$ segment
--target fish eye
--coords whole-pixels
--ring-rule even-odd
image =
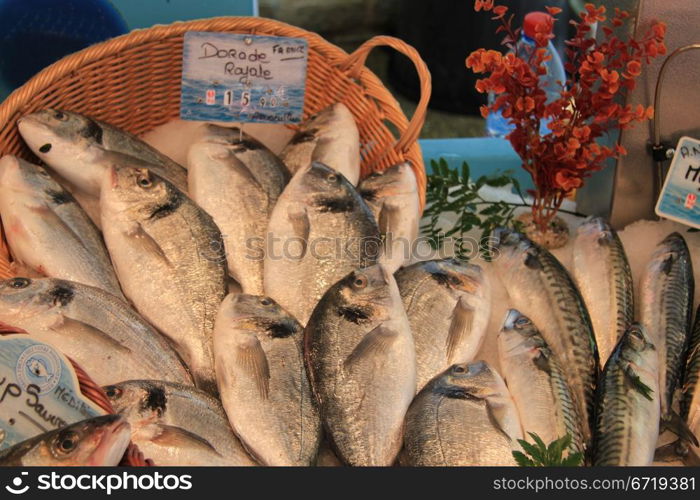
[[[74,432],[70,431],[61,434],[58,436],[57,445],[57,449],[61,452],[66,454],[72,452],[76,448],[79,438],[78,434]]]
[[[260,303],[264,306],[268,306],[272,304],[272,300],[271,299],[267,297],[263,297],[260,301]]]
[[[455,365],[452,370],[453,372],[458,374],[465,373],[466,371],[463,365]]]
[[[515,325],[519,327],[521,327],[526,326],[530,324],[530,320],[528,318],[524,317],[520,317],[515,321]]]
[[[114,385],[110,385],[110,386],[105,387],[104,391],[108,398],[114,400],[114,399],[118,399],[122,394],[122,390],[118,387]]]
[[[25,288],[30,285],[30,280],[26,278],[15,278],[10,280],[9,285],[12,288],[17,289],[21,289]]]
[[[50,178],[50,174],[45,169],[41,168],[37,169],[37,170],[40,176],[47,178]]]
[[[450,285],[451,284],[456,286],[461,284],[461,280],[456,276],[450,275],[449,278]]]
[[[68,118],[66,114],[61,111],[56,110],[55,112],[54,110],[54,118],[55,118],[60,121],[67,121]]]
[[[327,180],[330,182],[335,182],[338,180],[338,176],[334,173],[331,173],[327,176]]]
[[[366,287],[368,283],[368,278],[364,275],[357,275],[353,281],[352,286],[356,289],[362,289]]]
[[[152,182],[148,176],[146,175],[142,175],[137,178],[137,183],[140,187],[144,188],[148,188],[152,186]]]

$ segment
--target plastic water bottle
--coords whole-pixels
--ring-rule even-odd
[[[546,48],[551,59],[544,63],[547,70],[546,75],[541,76],[541,83],[547,96],[547,104],[559,98],[562,86],[566,79],[565,71],[560,57],[550,40]],[[546,23],[551,17],[547,12],[532,12],[525,15],[521,36],[515,47],[517,55],[524,60],[528,60],[530,55],[537,47],[535,40],[535,25],[542,23]],[[489,135],[493,137],[504,137],[514,129],[513,125],[509,123],[508,119],[503,117],[501,111],[490,111],[486,119],[486,128]],[[540,134],[544,135],[550,132],[546,122],[542,119],[540,129]],[[488,99],[489,105],[493,104],[497,96],[489,92]]]

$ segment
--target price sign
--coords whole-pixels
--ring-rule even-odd
[[[655,211],[659,216],[688,225],[695,228],[700,228],[700,202],[698,198],[700,194],[700,141],[689,137],[682,137],[678,143],[662,190],[657,203]]]

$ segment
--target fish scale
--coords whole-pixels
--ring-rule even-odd
[[[662,417],[668,418],[672,410],[673,396],[682,374],[685,355],[688,344],[688,334],[691,325],[694,284],[692,264],[687,246],[682,236],[674,232],[658,244],[641,281],[642,301],[640,309],[641,321],[656,344],[662,365],[660,366],[661,406]]]
[[[643,327],[635,323],[629,327],[620,340],[607,363],[597,391],[597,414],[593,460],[593,465],[639,465],[650,465],[653,459],[659,428],[658,423],[660,411],[658,388],[658,356]],[[644,391],[632,377],[631,372],[647,388],[650,399],[644,396]]]
[[[566,377],[580,413],[584,417],[583,433],[585,442],[590,442],[598,359],[597,349],[588,312],[576,286],[568,273],[554,256],[531,241],[521,234],[505,229],[499,229],[494,232],[495,241],[491,249],[498,253],[492,261],[515,307],[531,319],[565,367]]]

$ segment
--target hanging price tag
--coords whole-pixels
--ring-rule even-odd
[[[295,123],[301,121],[304,103],[308,46],[306,40],[294,38],[205,32],[187,32],[184,38],[182,84],[180,112],[181,118],[186,120],[244,122]]]
[[[700,141],[689,137],[682,137],[679,141],[655,209],[657,215],[675,221],[688,225],[695,228],[700,228]]]
[[[89,418],[106,413],[80,392],[79,383],[70,363],[61,353],[51,346],[37,341],[25,335],[0,336],[0,438],[0,450],[4,449],[39,434]]]

